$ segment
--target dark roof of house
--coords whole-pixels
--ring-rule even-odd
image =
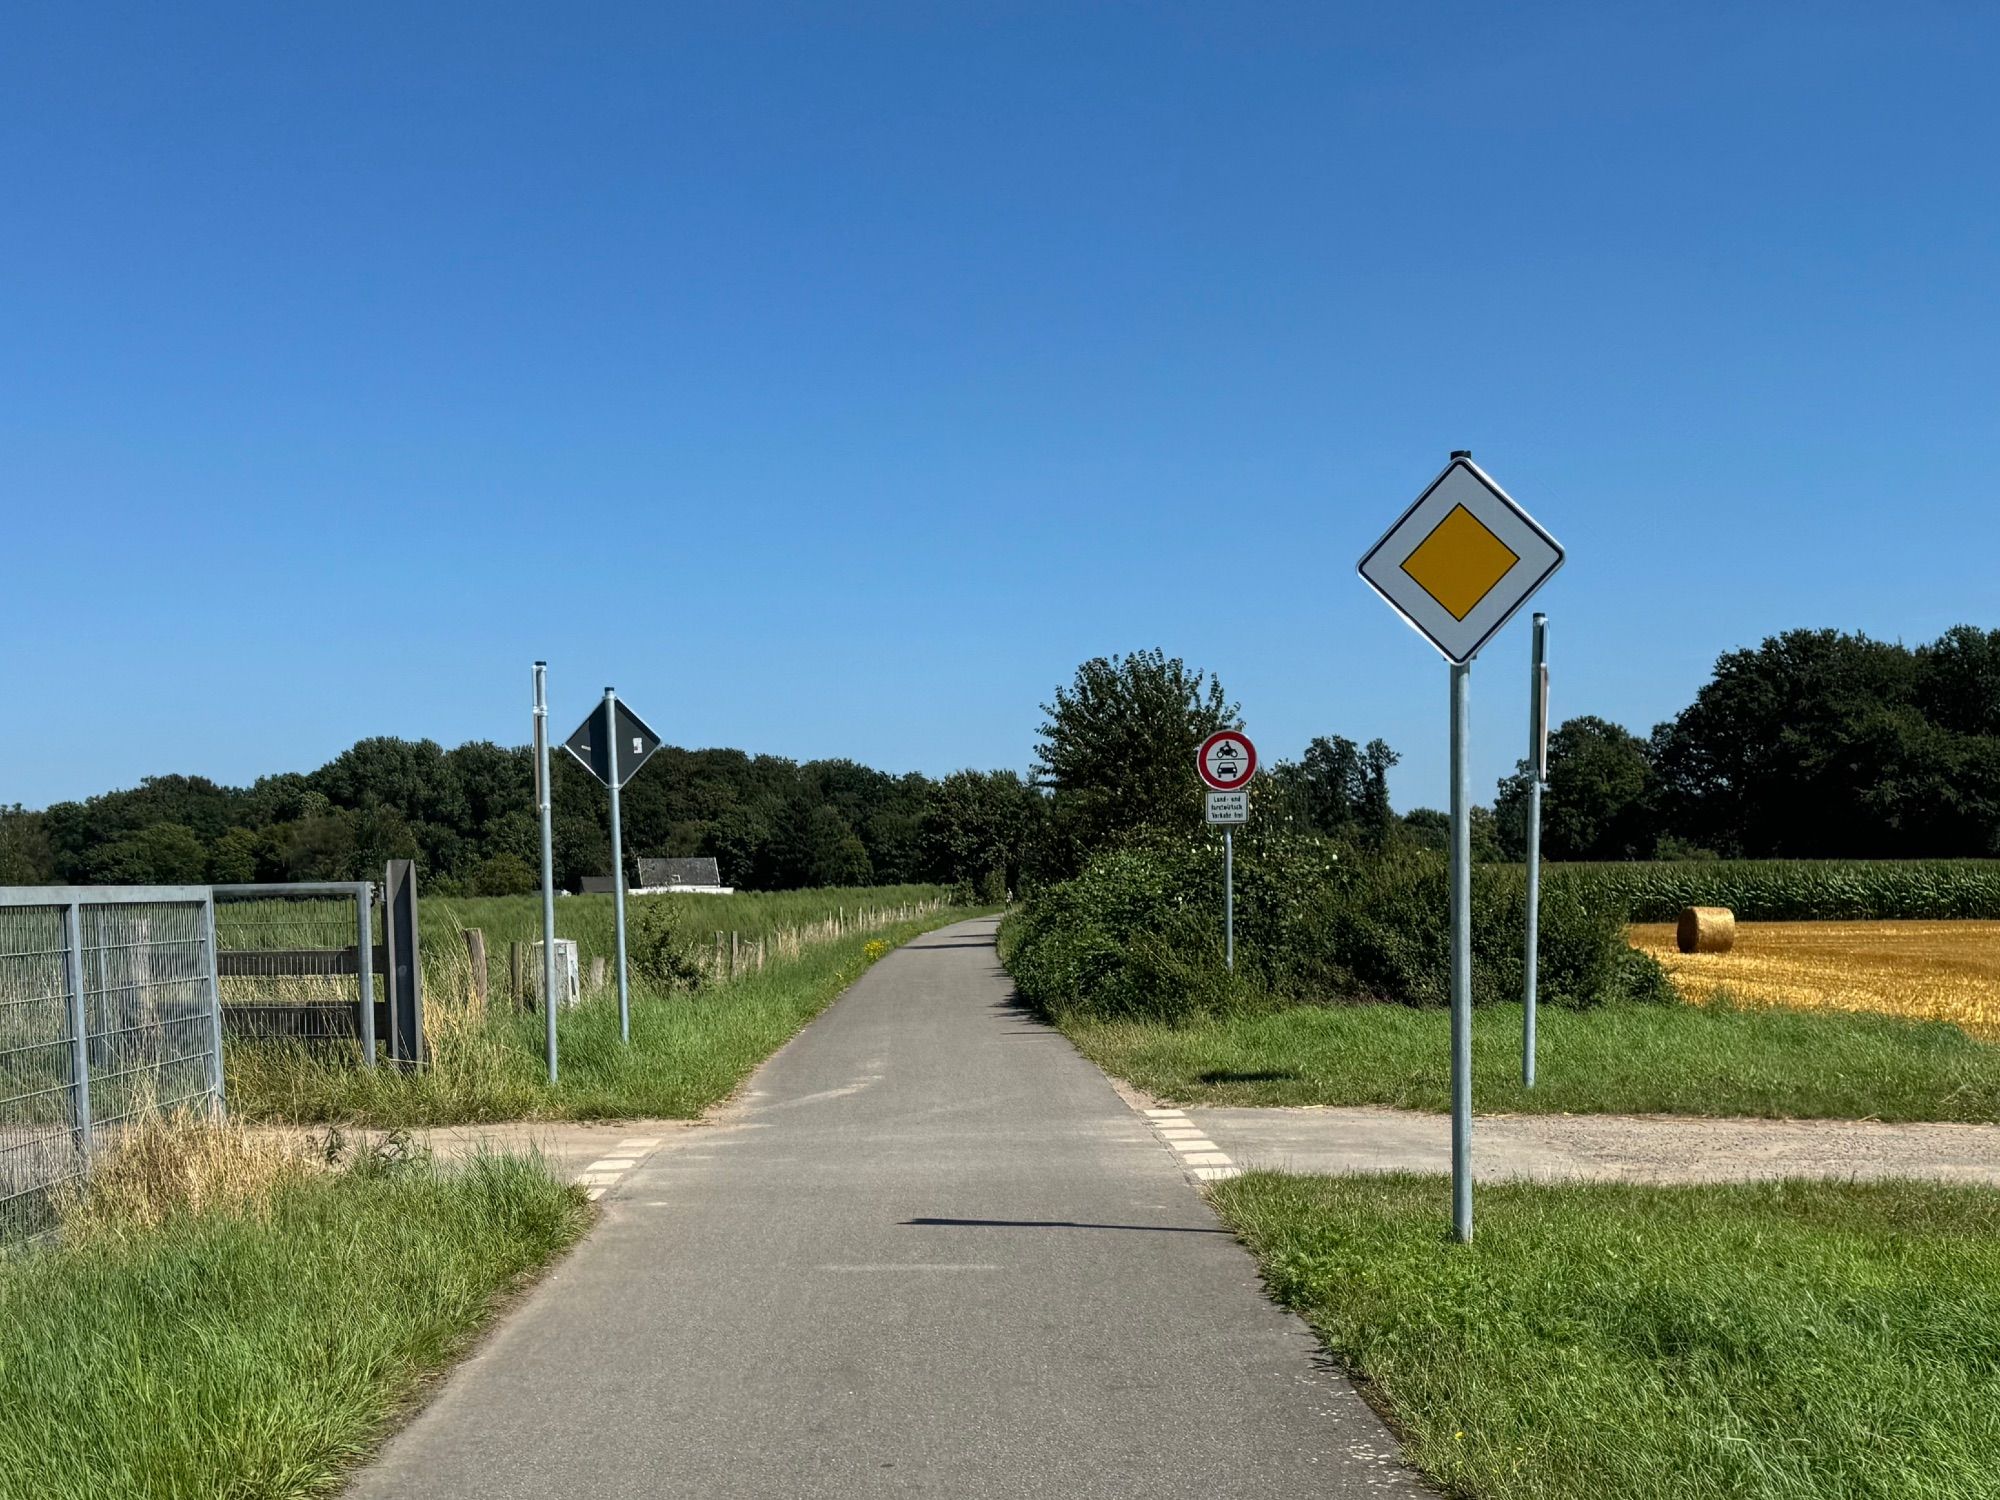
[[[682,885],[721,885],[718,861],[712,857],[684,857],[680,858],[642,858],[638,860],[640,886],[649,888]]]

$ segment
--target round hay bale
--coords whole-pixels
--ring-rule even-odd
[[[1728,953],[1733,947],[1736,929],[1733,910],[1721,907],[1691,907],[1683,910],[1678,919],[1676,935],[1677,947],[1681,953]]]

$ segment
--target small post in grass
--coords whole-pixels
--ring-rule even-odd
[[[1532,1089],[1536,1083],[1538,947],[1542,794],[1547,780],[1548,672],[1546,657],[1547,614],[1538,612],[1533,615],[1531,663],[1530,749],[1526,839],[1526,895],[1524,973],[1523,1086]]]
[[[474,928],[462,931],[467,950],[470,973],[471,1000],[474,1012],[483,1018],[487,1010],[489,977],[486,941],[483,930]]]

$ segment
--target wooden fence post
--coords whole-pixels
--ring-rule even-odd
[[[483,1019],[488,1007],[488,961],[485,935],[482,929],[465,929],[463,934],[470,964],[473,1011]]]
[[[509,960],[511,999],[515,1009],[524,1010],[529,1008],[525,985],[524,945],[519,940],[510,940],[509,945]]]
[[[591,960],[590,977],[590,987],[592,994],[600,991],[606,983],[607,962],[603,956],[596,956]]]

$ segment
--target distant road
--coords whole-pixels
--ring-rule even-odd
[[[684,1133],[628,1174],[605,1202],[605,1221],[355,1483],[362,1500],[633,1500],[666,1497],[1144,1497],[1148,1500],[1423,1495],[1395,1458],[1395,1442],[1345,1381],[1318,1368],[1311,1334],[1264,1299],[1251,1260],[1213,1218],[1169,1151],[1065,1040],[1016,1010],[993,950],[994,921],[939,929],[889,956],[757,1075],[745,1100],[717,1127]]]

